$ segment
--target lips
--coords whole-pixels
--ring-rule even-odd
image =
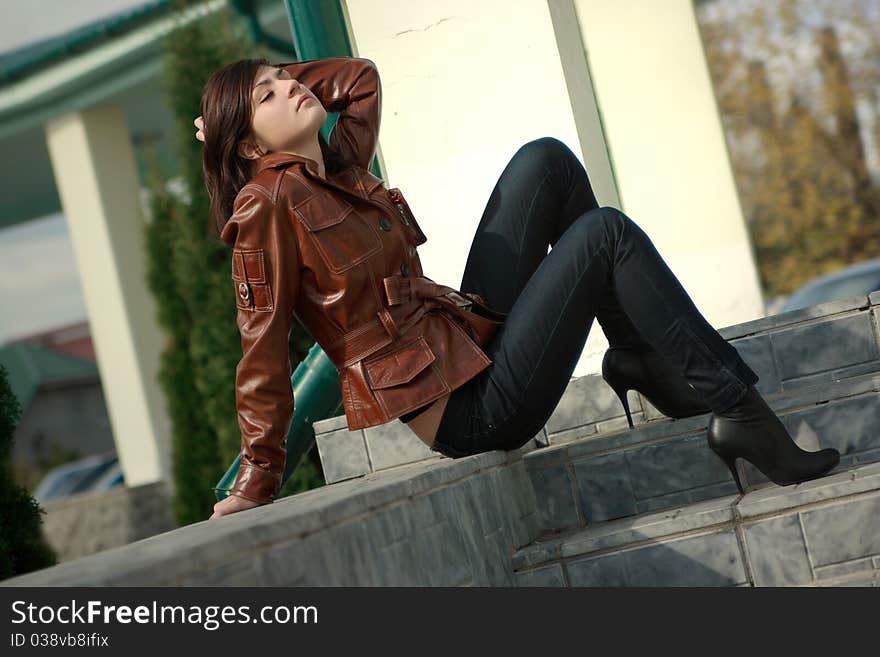
[[[298,108],[305,102],[309,100],[311,100],[311,96],[307,95],[308,94],[304,94],[297,100],[296,105],[296,109],[300,109]]]

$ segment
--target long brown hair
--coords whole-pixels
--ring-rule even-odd
[[[253,161],[238,155],[237,146],[241,140],[252,138],[252,119],[253,109],[251,95],[254,81],[261,66],[273,66],[265,58],[255,59],[245,59],[234,62],[213,73],[205,84],[200,105],[200,112],[204,122],[203,175],[210,201],[211,226],[215,229],[214,236],[218,237],[232,213],[234,201],[239,192],[253,176]],[[318,137],[327,176],[332,175],[354,164],[330,148],[320,131]]]

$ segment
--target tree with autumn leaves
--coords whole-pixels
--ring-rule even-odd
[[[810,279],[861,260],[880,256],[880,185],[870,174],[866,141],[880,148],[880,27],[868,9],[869,2],[813,3],[785,0],[758,4],[726,0],[722,3],[703,3],[697,8],[705,50],[724,126],[741,203],[754,245],[764,292],[769,296],[789,293]],[[857,45],[845,56],[840,34]],[[872,110],[873,122],[865,124],[866,111],[859,112],[859,103]]]

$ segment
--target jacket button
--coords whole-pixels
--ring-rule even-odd
[[[416,247],[411,245],[410,245],[409,249],[409,253],[410,257],[414,257],[416,254]]]
[[[383,216],[380,221],[380,226],[382,230],[387,231],[391,230],[392,225],[389,219],[385,216]]]
[[[409,276],[409,268],[408,264],[406,262],[402,263],[400,268],[401,274],[405,277]]]

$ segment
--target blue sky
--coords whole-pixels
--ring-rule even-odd
[[[0,0],[0,9],[3,15],[3,20],[0,24],[0,52],[15,49],[36,41],[62,33],[106,16],[110,16],[147,3],[147,0]]]

